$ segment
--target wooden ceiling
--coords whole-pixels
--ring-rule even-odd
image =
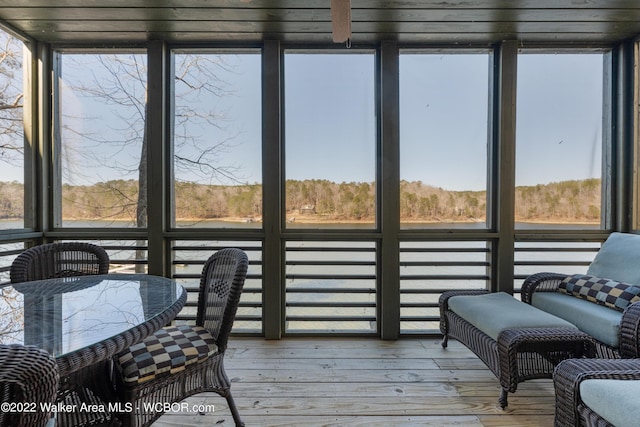
[[[54,43],[110,44],[142,42],[161,39],[173,42],[259,42],[266,39],[277,39],[286,43],[331,44],[330,0],[0,0],[0,21],[38,40]],[[611,44],[640,35],[640,0],[352,0],[352,41],[353,45],[377,43],[382,40],[396,40],[401,44],[454,45],[488,45],[502,40],[517,39],[523,44]]]

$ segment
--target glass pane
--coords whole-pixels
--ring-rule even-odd
[[[373,228],[375,224],[376,124],[375,119],[374,53],[332,54],[313,54],[286,52],[285,57],[285,74],[286,218],[288,227]]]
[[[261,117],[261,58],[259,53],[247,54],[196,53],[183,52],[175,54],[175,115],[174,128],[175,226],[180,227],[262,227],[262,183],[261,152],[262,140]]]
[[[547,228],[551,227],[570,228],[600,228],[601,216],[603,113],[603,67],[604,55],[600,53],[578,54],[521,54],[518,58],[517,123],[515,219],[517,228]]]
[[[489,54],[478,54],[409,53],[400,55],[400,204],[401,226],[405,228],[462,227],[486,227],[488,107],[489,83]]]
[[[0,30],[0,105],[0,160],[0,229],[25,228],[25,222],[24,190],[25,176],[25,142],[23,114],[23,109],[25,101],[23,82],[23,68],[29,63],[25,61],[24,53],[27,49],[21,41]]]
[[[58,116],[60,123],[56,128],[60,142],[60,158],[56,160],[60,169],[62,189],[61,226],[83,227],[88,226],[147,227],[146,176],[145,156],[141,155],[146,149],[145,127],[147,71],[146,55],[131,53],[88,53],[84,54],[63,54],[59,55],[58,98]]]

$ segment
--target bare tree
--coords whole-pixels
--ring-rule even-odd
[[[129,177],[137,174],[139,190],[135,198],[123,193],[117,199],[123,211],[127,211],[138,227],[145,227],[147,223],[147,183],[146,82],[147,70],[145,55],[133,54],[65,54],[62,66],[63,79],[67,86],[62,88],[77,97],[107,108],[114,119],[110,126],[98,113],[92,116],[85,114],[83,118],[85,122],[102,122],[102,126],[79,128],[73,111],[65,112],[63,107],[63,122],[64,158],[68,163],[65,170],[69,178],[84,179],[74,165],[94,165],[107,168]],[[196,179],[206,182],[239,182],[239,166],[226,164],[220,156],[235,143],[236,134],[228,134],[220,140],[212,141],[207,134],[207,129],[214,128],[220,129],[225,126],[226,116],[224,111],[217,111],[206,104],[206,96],[220,97],[229,96],[233,93],[217,75],[222,70],[231,71],[223,55],[180,55],[181,61],[176,65],[175,88],[174,141],[174,162],[177,174],[187,171]],[[64,78],[66,68],[85,74],[83,79]],[[104,157],[104,147],[111,147],[111,152],[118,152],[118,156]],[[105,132],[104,125],[109,126],[109,130]],[[132,151],[132,145],[139,148]]]
[[[22,42],[0,30],[0,161],[15,166],[22,166],[24,153],[23,98],[22,72],[23,66],[23,46]]]
[[[63,156],[65,179],[78,181],[86,178],[102,183],[101,188],[105,193],[101,199],[111,204],[105,210],[118,219],[125,214],[134,221],[137,227],[147,227],[147,207],[149,182],[147,176],[147,152],[148,148],[146,79],[147,75],[146,55],[134,53],[90,53],[86,54],[65,54],[60,65],[62,78],[61,97],[65,98],[65,93],[78,103],[80,111],[65,107],[64,100],[61,109]],[[227,132],[224,138],[212,141],[210,128],[223,129],[226,121],[225,112],[214,109],[215,103],[207,103],[207,99],[233,95],[228,85],[217,76],[220,71],[231,72],[230,66],[225,62],[225,55],[179,55],[180,60],[176,65],[174,111],[174,164],[177,175],[188,171],[192,179],[201,182],[239,182],[239,166],[225,163],[222,154],[234,145],[236,134]],[[99,176],[85,177],[78,169],[77,165],[83,165],[85,173],[92,174],[97,169],[138,181],[138,192],[123,192],[121,184]],[[83,101],[95,109],[89,114],[82,105]],[[137,251],[136,259],[144,259],[145,251]],[[105,147],[111,155],[105,156]],[[139,272],[143,266],[136,266]]]

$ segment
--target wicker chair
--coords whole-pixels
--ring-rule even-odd
[[[100,274],[108,274],[109,264],[109,256],[102,247],[88,243],[78,242],[64,242],[44,244],[30,248],[21,253],[13,262],[10,269],[10,277],[11,283],[16,283],[53,278]]]
[[[41,405],[55,404],[59,380],[56,360],[47,352],[32,346],[24,346],[16,344],[6,345],[2,344],[0,348],[0,402],[17,404],[36,405],[23,407],[16,406],[12,411],[0,411],[0,426],[25,427],[37,427],[51,424],[55,422],[51,417],[51,412],[41,410]]]
[[[236,426],[244,426],[230,391],[230,382],[225,372],[223,364],[228,338],[232,328],[248,268],[248,258],[242,250],[234,248],[218,250],[205,262],[200,281],[196,326],[183,325],[166,327],[120,354],[116,361],[116,384],[120,398],[125,405],[130,404],[135,410],[119,414],[123,425],[137,427],[148,426],[166,411],[165,406],[158,408],[158,403],[171,404],[201,392],[212,391],[226,398]]]
[[[615,427],[610,423],[583,402],[580,395],[580,385],[583,381],[593,379],[632,380],[640,380],[640,359],[569,359],[562,362],[557,366],[553,377],[556,395],[555,427],[576,427],[580,426],[591,427]]]

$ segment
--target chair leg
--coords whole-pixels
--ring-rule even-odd
[[[245,425],[243,421],[241,420],[240,415],[230,390],[227,390],[225,397],[227,401],[229,409],[230,409],[235,423],[236,427],[244,427]]]
[[[501,388],[501,393],[499,399],[499,404],[501,408],[501,409],[505,409],[508,405],[508,390],[504,388]]]

